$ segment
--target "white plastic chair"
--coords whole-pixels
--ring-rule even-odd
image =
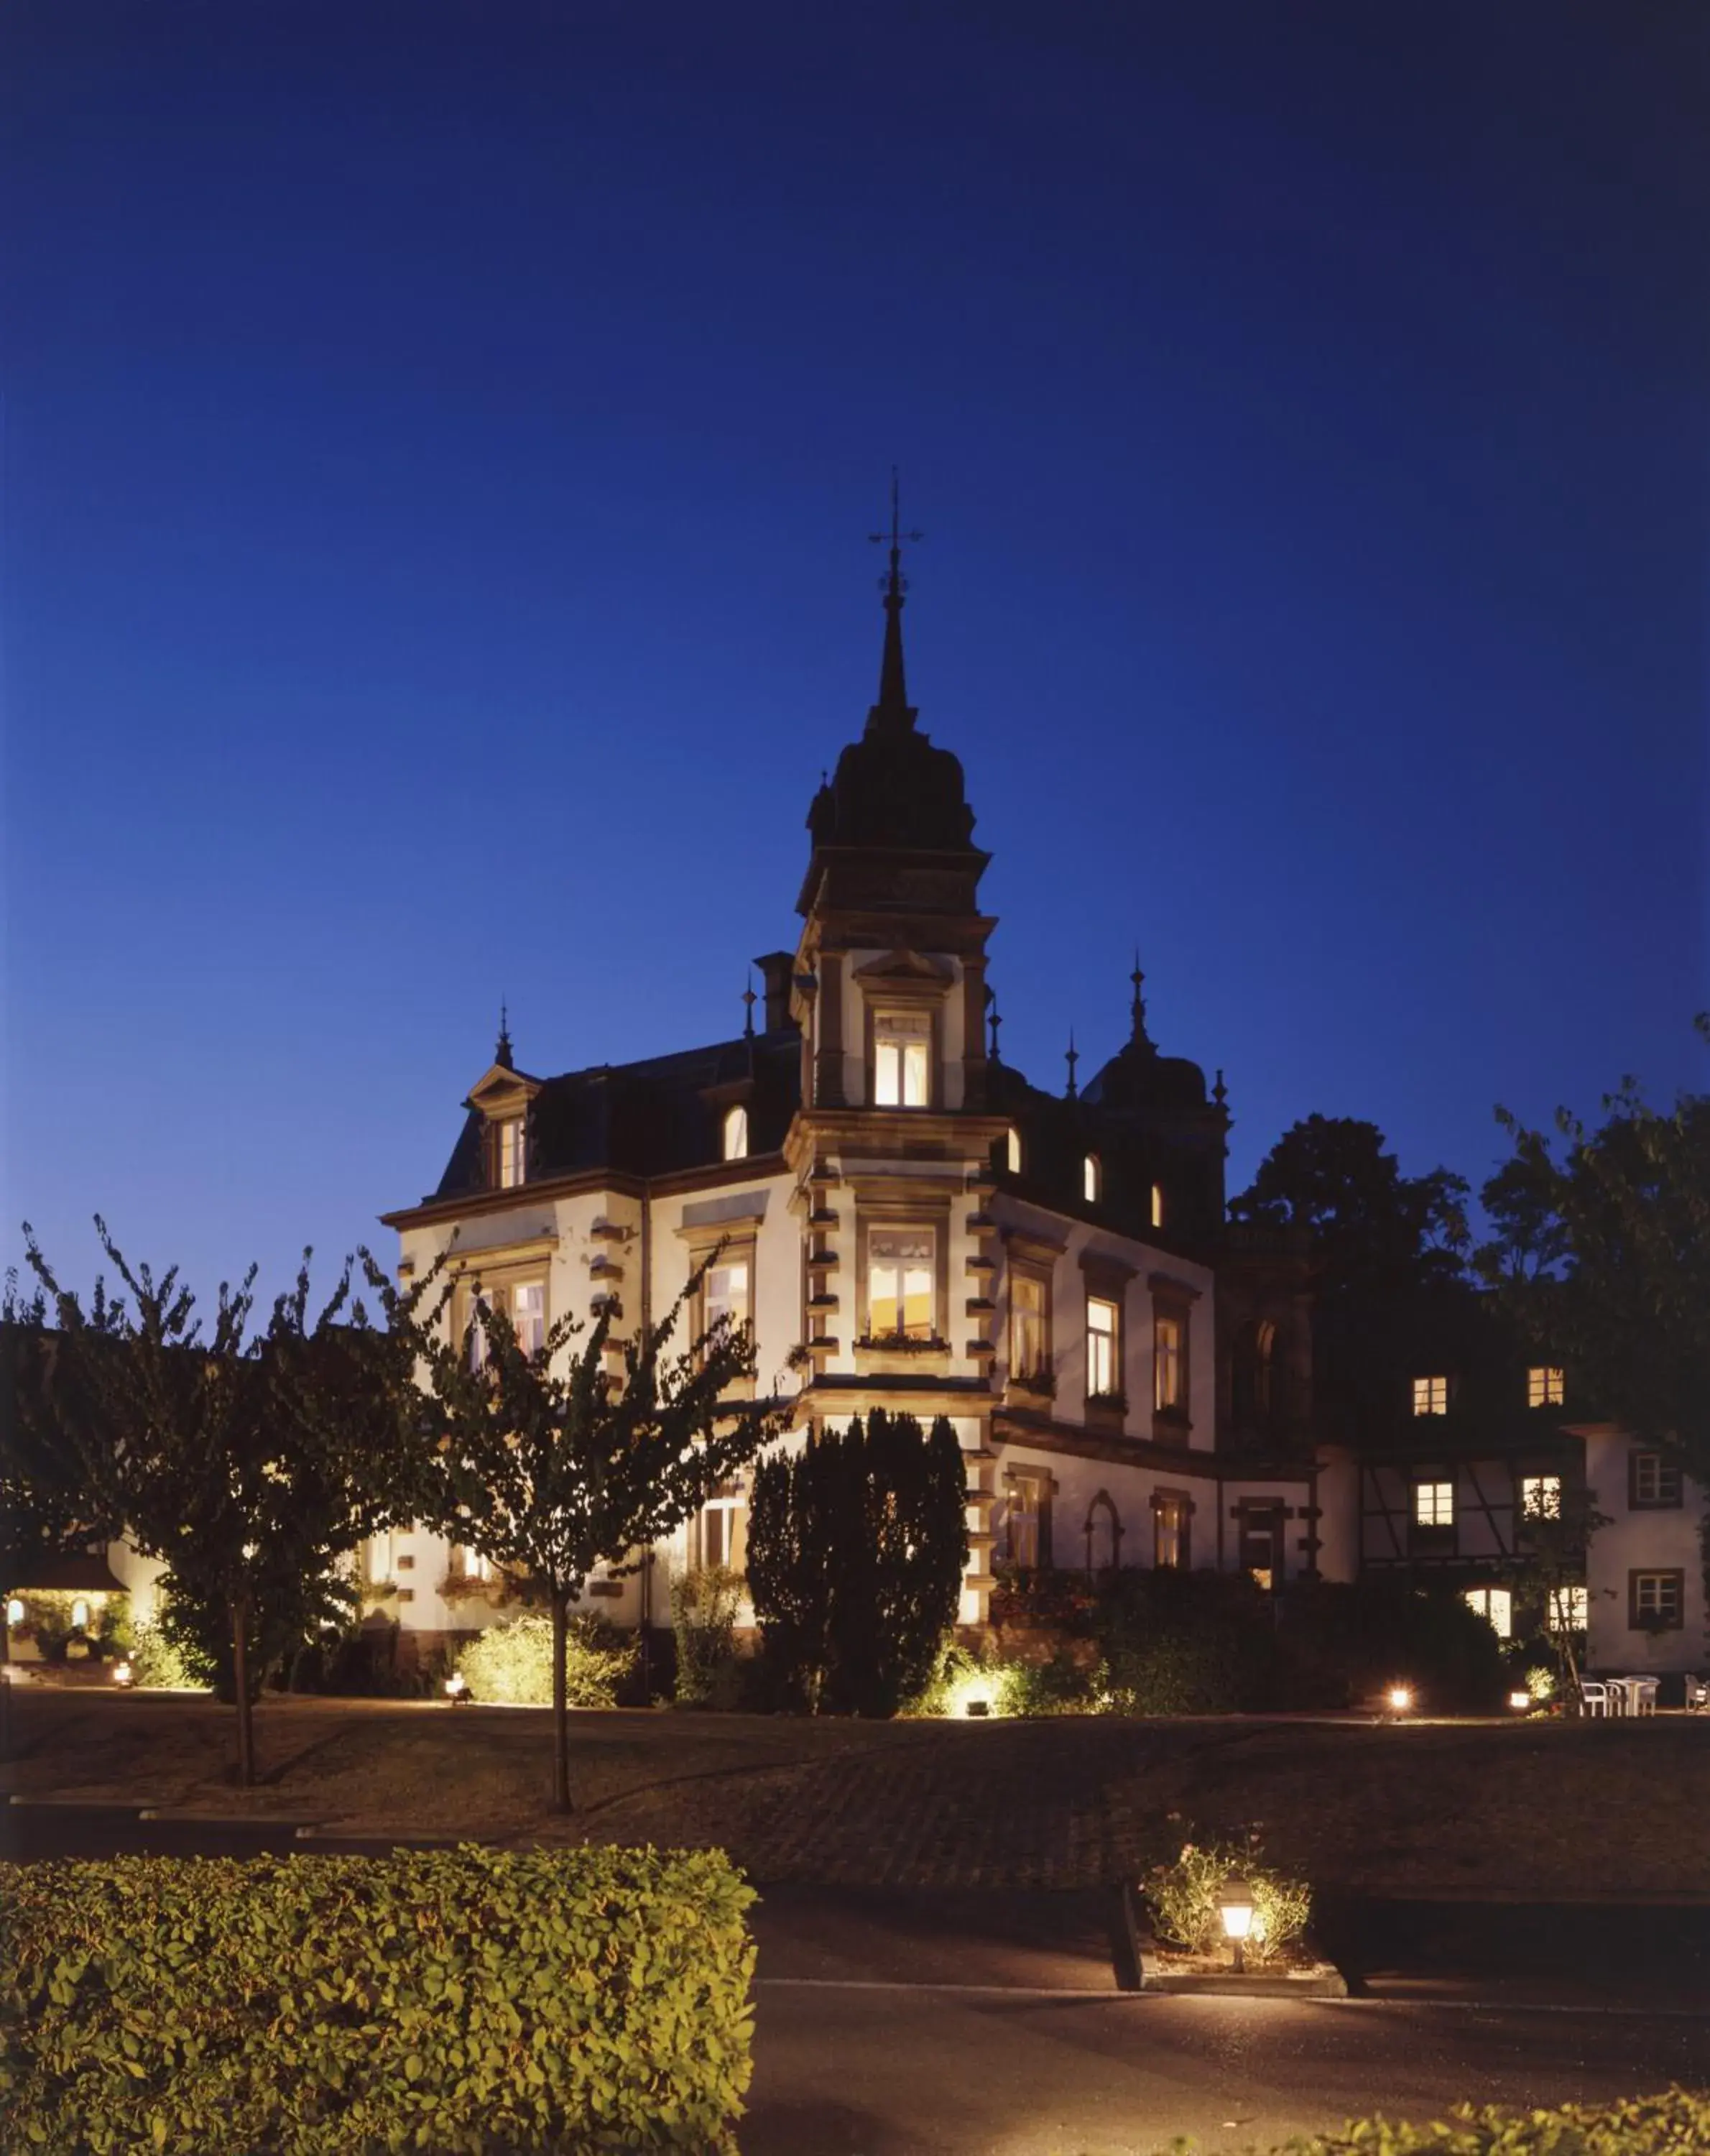
[[[1583,1711],[1586,1716],[1607,1716],[1610,1710],[1609,1687],[1604,1681],[1583,1680],[1579,1688]]]
[[[1704,1677],[1688,1674],[1685,1680],[1685,1706],[1688,1712],[1702,1711],[1710,1707],[1710,1684]]]

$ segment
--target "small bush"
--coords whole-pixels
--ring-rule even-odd
[[[733,2127],[750,2072],[752,1943],[745,1915],[754,1897],[721,1851],[673,1852],[600,1848],[509,1852],[468,1845],[376,1859],[309,1856],[244,1861],[143,1857],[10,1868],[0,1935],[0,2145],[18,2150],[145,2151],[158,2156],[363,2156],[428,2148],[443,2156],[596,2156],[623,2150],[735,2152]]]
[[[129,1655],[134,1685],[138,1687],[207,1691],[212,1689],[212,1670],[197,1664],[192,1654],[167,1635],[157,1622],[139,1619],[131,1626],[132,1640]]]
[[[1688,2156],[1688,2152],[1710,2148],[1710,2095],[1676,2087],[1663,2095],[1626,2100],[1607,2107],[1574,2105],[1522,2112],[1498,2107],[1457,2108],[1450,2119],[1419,2126],[1380,2118],[1351,2122],[1331,2135],[1294,2138],[1277,2156]]]
[[[745,1589],[742,1576],[729,1568],[710,1567],[693,1568],[671,1583],[671,1603],[676,1652],[676,1702],[730,1712],[742,1703],[743,1675],[735,1641],[735,1621]]]
[[[1303,1933],[1310,1914],[1310,1890],[1304,1882],[1287,1879],[1264,1864],[1257,1838],[1250,1835],[1245,1845],[1185,1843],[1175,1862],[1154,1867],[1142,1884],[1158,1938],[1193,1953],[1210,1953],[1222,1948],[1224,1938],[1218,1897],[1228,1880],[1242,1877],[1252,1890],[1255,1912],[1246,1948],[1247,1959],[1257,1964],[1271,1958]]]
[[[511,1705],[549,1706],[553,1697],[551,1617],[548,1612],[530,1609],[487,1629],[459,1651],[455,1664],[476,1701]],[[593,1612],[575,1612],[570,1617],[566,1658],[567,1703],[575,1707],[603,1707],[612,1706],[619,1686],[628,1676],[637,1655],[637,1640]]]

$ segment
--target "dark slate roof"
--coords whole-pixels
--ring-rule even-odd
[[[42,1557],[21,1563],[9,1592],[123,1593],[126,1589],[112,1572],[104,1555],[90,1553],[78,1553],[54,1557]]]
[[[976,853],[971,839],[975,815],[966,802],[963,766],[953,752],[936,747],[915,726],[914,711],[893,711],[875,706],[861,738],[842,749],[831,783],[822,787],[811,805],[807,822],[815,847],[858,847]]]
[[[801,1048],[798,1030],[790,1028],[619,1065],[600,1065],[545,1080],[534,1100],[530,1117],[530,1181],[601,1170],[648,1178],[719,1163],[722,1157],[722,1123],[725,1108],[739,1101],[748,1107],[750,1154],[771,1153],[781,1146],[799,1101]],[[433,1197],[441,1199],[464,1196],[482,1188],[481,1116],[472,1110]]]

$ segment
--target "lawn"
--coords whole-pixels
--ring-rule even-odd
[[[543,1711],[305,1699],[264,1700],[256,1714],[263,1784],[252,1793],[232,1786],[233,1714],[208,1700],[30,1687],[15,1697],[20,1755],[0,1768],[0,1790],[297,1817],[355,1830],[467,1835],[515,1842],[572,1840],[724,1845],[758,1881],[1087,1887],[1115,1882],[1162,1854],[1180,1813],[1203,1835],[1261,1820],[1270,1853],[1323,1888],[1551,1894],[1710,1892],[1710,1717],[1664,1717],[1634,1722],[1424,1722],[1398,1727],[1277,1718],[853,1722],[655,1712],[576,1713],[571,1726],[577,1815],[561,1821],[546,1810],[550,1719]]]

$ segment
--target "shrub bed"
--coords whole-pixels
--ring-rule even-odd
[[[476,1701],[511,1705],[550,1706],[553,1697],[553,1635],[550,1614],[533,1609],[489,1627],[461,1650],[455,1662]],[[570,1618],[565,1652],[567,1704],[577,1707],[610,1707],[632,1671],[640,1645],[637,1634],[623,1632],[596,1613],[576,1612]]]
[[[161,2156],[378,2156],[378,2151],[489,2152],[735,2151],[734,2124],[750,2075],[751,1943],[744,1917],[754,1897],[722,1853],[600,1849],[512,1853],[470,1846],[384,1858],[130,1859],[8,1868],[0,1938],[0,2144],[15,2150],[159,2151]]]
[[[1570,2106],[1522,2112],[1502,2107],[1460,2108],[1451,2119],[1422,2125],[1391,2123],[1380,2118],[1352,2122],[1334,2134],[1292,2140],[1277,2156],[1687,2156],[1710,2147],[1710,2093],[1674,2089],[1664,2095],[1631,2100],[1607,2107]]]

